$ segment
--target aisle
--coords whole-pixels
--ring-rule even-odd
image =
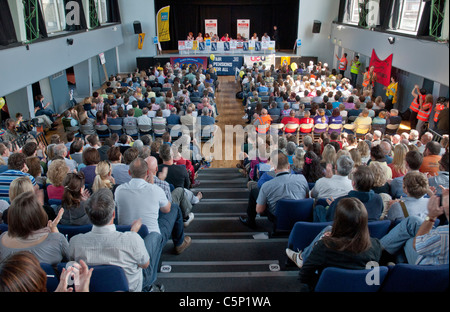
[[[241,100],[237,100],[235,96],[240,89],[233,76],[220,76],[219,79],[220,84],[219,85],[220,92],[216,92],[216,102],[219,114],[217,118],[218,122],[215,124],[220,128],[223,135],[218,141],[214,143],[214,146],[218,146],[219,140],[222,151],[221,159],[214,159],[211,168],[234,168],[237,163],[235,138],[232,142],[226,142],[225,133],[225,126],[229,125],[233,126],[238,125],[247,126],[242,118],[244,111]],[[209,156],[209,152],[214,153],[214,148],[208,145],[203,147],[204,154],[207,158]],[[233,151],[233,160],[225,160],[225,151]],[[240,152],[240,146],[238,152]]]

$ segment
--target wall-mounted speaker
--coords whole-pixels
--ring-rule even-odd
[[[133,24],[134,29],[134,33],[137,34],[143,33],[142,32],[142,27],[140,22],[139,21],[135,21]]]
[[[315,20],[313,24],[313,27],[312,32],[315,33],[320,33],[321,26],[321,22],[316,20]]]

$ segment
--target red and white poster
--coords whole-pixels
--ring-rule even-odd
[[[370,63],[370,67],[374,65],[374,71],[377,75],[377,82],[387,87],[390,83],[392,65],[393,53],[384,60],[379,59],[374,49],[373,49],[371,58]]]
[[[237,34],[239,34],[248,40],[250,37],[250,20],[248,19],[239,19],[241,20],[237,20]]]
[[[219,35],[218,32],[218,26],[217,19],[207,19],[209,20],[205,20],[205,35],[206,33],[210,34],[211,37],[216,34]]]

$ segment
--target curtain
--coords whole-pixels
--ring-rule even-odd
[[[8,2],[7,0],[0,0],[0,45],[5,46],[17,42],[17,38],[13,21]]]
[[[66,22],[66,26],[65,30],[68,31],[75,31],[87,29],[87,24],[83,7],[82,0],[64,0],[65,12],[66,16],[71,12],[72,8],[69,6],[68,10],[66,6],[69,1],[73,1],[77,2],[80,10],[80,16],[79,25],[74,24],[72,25],[67,24],[67,20]]]
[[[120,12],[119,9],[118,0],[108,0],[106,1],[107,9],[107,17],[108,15],[107,21],[108,23],[121,22]]]
[[[418,29],[417,33],[417,37],[426,37],[430,35],[430,25],[431,5],[432,1],[429,1],[425,0],[425,6],[423,10],[422,16]]]
[[[346,4],[347,0],[340,0],[339,7],[338,18],[338,22],[340,23],[344,22],[344,18],[346,11]]]

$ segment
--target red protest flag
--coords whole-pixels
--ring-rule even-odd
[[[392,66],[392,62],[393,54],[392,54],[387,58],[384,60],[380,60],[375,52],[375,50],[373,49],[371,58],[370,62],[370,66],[374,66],[374,71],[377,75],[377,82],[387,87],[390,83],[391,72]]]

